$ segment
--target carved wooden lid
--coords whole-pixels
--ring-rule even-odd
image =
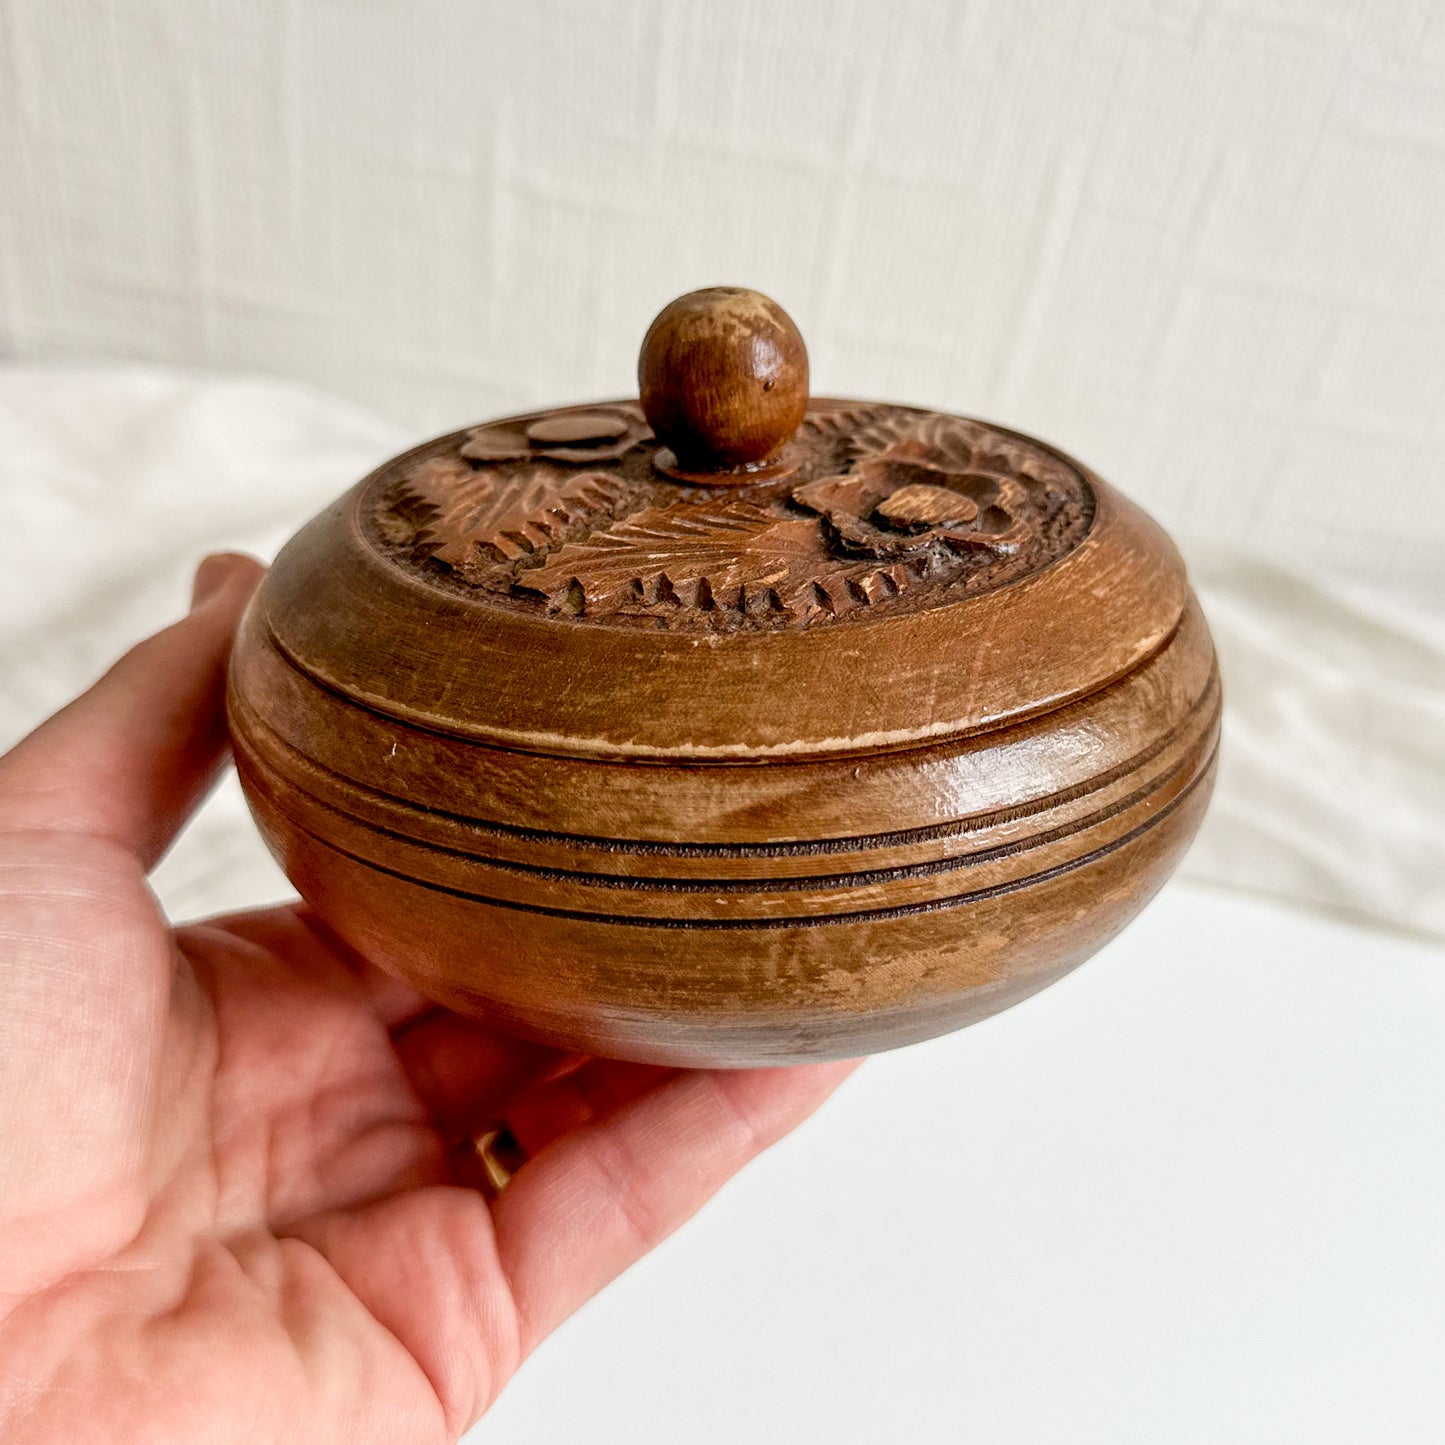
[[[786,313],[758,294],[719,287],[674,301],[648,331],[639,366],[640,400],[569,407],[497,421],[428,442],[381,467],[302,532],[280,555],[260,602],[277,644],[297,667],[364,706],[422,727],[552,754],[713,759],[865,752],[974,733],[1060,706],[1116,680],[1155,654],[1176,628],[1188,594],[1180,558],[1157,525],[1080,465],[1040,442],[980,421],[885,404],[808,399],[806,349]]]

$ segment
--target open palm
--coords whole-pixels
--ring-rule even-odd
[[[98,685],[0,761],[0,1433],[6,1441],[451,1441],[484,1411],[531,1348],[577,1306],[691,1214],[739,1167],[812,1111],[850,1065],[728,1073],[675,1071],[560,1054],[438,1009],[353,954],[302,908],[282,908],[171,930],[145,877],[213,779],[226,745],[221,699],[228,642],[261,569],[240,558],[213,558],[201,570],[192,614],[127,655]],[[500,1195],[484,1189],[472,1138],[503,1122],[527,1160]]]

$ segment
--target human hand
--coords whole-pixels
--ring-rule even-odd
[[[850,1064],[738,1072],[686,1072],[558,1054],[437,1008],[352,953],[301,906],[240,915],[171,930],[145,878],[216,775],[224,753],[223,670],[233,631],[261,569],[243,558],[216,557],[201,566],[190,616],[131,651],[102,681],[0,760],[0,1432],[6,1442],[421,1442],[453,1440],[485,1410],[528,1352],[569,1313],[686,1219],[741,1166],[807,1116],[849,1072]],[[479,1188],[473,1135],[504,1120],[527,1160],[495,1199]]]

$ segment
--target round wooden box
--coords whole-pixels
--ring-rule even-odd
[[[241,778],[267,840],[302,895],[346,941],[439,1001],[564,1048],[683,1066],[739,1066],[857,1055],[937,1035],[1007,1007],[1073,968],[1119,930],[1165,880],[1200,823],[1213,777],[1221,698],[1211,639],[1174,546],[1143,512],[1071,458],[1031,438],[982,422],[894,405],[808,399],[806,354],[790,320],[757,294],[717,288],[675,301],[647,333],[640,366],[641,399],[512,417],[428,442],[381,467],[303,529],[282,551],[250,609],[232,658],[229,712]]]

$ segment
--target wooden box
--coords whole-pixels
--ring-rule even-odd
[[[1165,880],[1200,823],[1213,777],[1221,698],[1211,639],[1174,545],[1143,512],[1063,452],[995,425],[893,405],[808,398],[804,346],[784,312],[757,294],[718,288],[675,301],[648,332],[639,369],[641,399],[513,417],[427,442],[381,467],[304,528],[282,551],[249,612],[231,662],[230,714],[241,778],[266,838],[304,898],[350,944],[440,1001],[564,1048],[684,1066],[738,1066],[856,1055],[929,1037],[1008,1007],[1073,968],[1121,928]]]

